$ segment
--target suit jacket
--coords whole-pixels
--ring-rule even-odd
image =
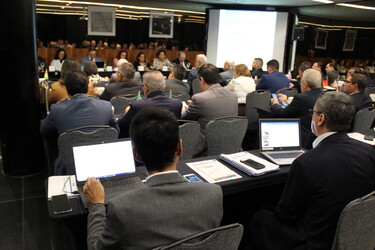
[[[259,89],[264,89],[268,90],[272,93],[276,93],[279,89],[285,88],[289,88],[289,79],[282,73],[278,71],[271,72],[273,73],[263,75],[256,87],[257,91]]]
[[[184,67],[188,69],[192,68],[191,67],[190,61],[187,59],[186,59],[182,62],[184,63]],[[181,60],[180,62],[179,58],[177,58],[173,60],[172,63],[177,64],[181,64]],[[189,67],[187,67],[187,65],[189,62]]]
[[[220,118],[220,117],[237,115],[238,109],[237,96],[236,94],[225,89],[218,84],[212,84],[207,90],[202,92],[195,95],[191,98],[192,101],[189,105],[186,114],[182,119],[193,120],[197,120],[201,128],[199,140],[196,149],[195,155],[198,155],[204,152],[206,148],[205,129],[208,122],[216,118]]]
[[[264,72],[262,68],[257,68],[259,69],[256,69],[251,72],[251,76],[255,79],[255,78],[260,79],[264,74],[268,74],[267,73],[265,70]]]
[[[114,97],[117,96],[129,94],[137,95],[139,90],[142,94],[143,92],[142,85],[141,85],[136,82],[116,82],[106,85],[104,90],[100,97],[101,99],[109,101]]]
[[[351,201],[375,190],[375,149],[371,146],[348,137],[346,133],[336,133],[322,140],[317,147],[303,154],[294,161],[288,174],[288,178],[280,201],[277,207],[277,217],[280,224],[280,234],[288,245],[288,249],[331,249],[339,217],[344,207]]]
[[[311,149],[313,140],[317,137],[311,132],[311,122],[312,116],[309,110],[313,108],[319,96],[323,93],[322,89],[316,89],[301,93],[295,95],[292,101],[287,107],[283,108],[277,104],[272,104],[271,109],[274,113],[276,117],[291,118],[300,118],[301,122],[301,126],[302,132],[301,134],[302,138],[302,146],[307,149]]]
[[[163,109],[167,110],[171,112],[175,115],[177,119],[181,118],[182,103],[180,99],[174,98],[170,98],[164,95],[163,91],[156,91],[149,94],[146,99],[141,100],[130,103],[130,108],[128,112],[120,117],[118,121],[118,124],[120,128],[120,138],[129,137],[129,130],[131,121],[136,114],[141,110],[147,107],[151,107]]]
[[[164,91],[166,95],[170,93],[170,90],[172,90],[172,93],[176,95],[183,94],[189,94],[190,92],[190,86],[186,83],[178,79],[169,79],[171,80],[166,80],[166,87]]]
[[[356,113],[360,110],[367,107],[372,107],[372,100],[369,96],[362,92],[357,92],[359,93],[354,93],[350,94],[350,95],[353,100],[355,105],[355,109]]]
[[[81,60],[81,66],[82,68],[85,64],[87,60],[88,61],[90,59],[89,56],[85,56],[87,57],[83,57]],[[99,57],[95,57],[95,62],[102,62],[102,59]]]
[[[221,79],[221,84],[222,86],[226,86],[228,82],[228,80],[234,79],[233,78],[234,71],[233,69],[229,69],[229,70],[224,71],[220,73]]]
[[[170,243],[199,232],[213,228],[218,227],[220,224],[223,212],[222,207],[222,192],[220,186],[214,184],[202,183],[188,183],[178,172],[171,172],[159,175],[151,176],[146,182],[144,188],[129,191],[120,196],[113,199],[108,203],[107,212],[105,206],[100,204],[94,205],[89,208],[88,223],[88,249],[149,249]]]

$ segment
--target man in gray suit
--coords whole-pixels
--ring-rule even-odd
[[[233,78],[235,63],[235,61],[230,59],[225,61],[223,69],[224,71],[220,73],[221,81],[220,83],[222,86],[226,86],[228,84],[228,80],[234,79]]]
[[[214,119],[227,116],[237,115],[238,110],[237,95],[233,92],[227,90],[219,84],[220,80],[219,70],[213,64],[206,64],[199,69],[198,73],[198,77],[203,92],[197,94],[193,96],[189,105],[183,112],[182,118],[189,120],[197,120],[201,127],[199,139],[194,156],[201,156],[206,150],[206,146],[205,129],[208,122]]]
[[[166,87],[164,90],[165,94],[169,94],[171,90],[174,96],[184,94],[189,95],[190,91],[190,87],[187,83],[183,82],[186,72],[185,68],[180,64],[175,64],[172,68],[167,80],[166,81]]]
[[[145,108],[134,117],[130,129],[130,136],[134,144],[133,152],[136,160],[144,163],[148,172],[144,188],[137,189],[129,191],[109,201],[106,209],[104,203],[104,191],[100,181],[89,177],[84,187],[84,191],[88,199],[93,204],[89,207],[88,224],[88,249],[150,249],[173,242],[196,233],[220,226],[223,211],[222,206],[222,190],[218,185],[206,183],[190,183],[175,170],[179,159],[182,153],[182,143],[179,137],[179,125],[174,115],[168,111],[152,108]]]

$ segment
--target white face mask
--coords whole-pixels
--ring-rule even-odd
[[[311,130],[313,133],[314,134],[317,136],[318,136],[318,133],[316,127],[315,121],[312,119],[311,122]]]

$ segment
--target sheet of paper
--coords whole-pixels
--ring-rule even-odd
[[[367,140],[364,139],[364,135],[360,133],[356,132],[352,132],[354,133],[348,133],[348,136],[352,138],[371,145],[375,145],[375,139],[371,140],[373,141]]]
[[[242,178],[242,176],[233,171],[215,159],[211,160],[208,160],[196,162],[188,163],[187,164],[190,168],[204,178],[207,182],[212,183],[214,183],[226,181],[235,179]]]
[[[50,198],[55,195],[66,194],[70,197],[75,197],[79,195],[74,193],[74,192],[78,192],[75,175],[64,175],[62,176],[50,176],[48,179],[48,199],[52,199]]]

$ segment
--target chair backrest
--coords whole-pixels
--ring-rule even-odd
[[[362,197],[354,200],[345,206],[341,214],[338,222],[335,236],[334,241],[332,246],[332,250],[357,249],[366,250],[375,249],[375,191],[369,194]]]
[[[370,86],[372,87],[366,87],[364,91],[364,93],[369,94],[367,95],[371,94],[375,94],[375,86]]]
[[[254,91],[250,93],[246,96],[246,117],[248,121],[248,129],[252,130],[256,130],[257,129],[259,125],[258,126],[259,115],[257,109],[258,108],[266,110],[269,109],[269,106],[271,98],[271,92],[262,90],[258,90],[260,91]]]
[[[73,129],[65,132],[61,134],[58,138],[58,148],[61,159],[64,166],[66,170],[66,174],[75,174],[74,162],[72,145],[77,144],[89,142],[95,143],[99,143],[105,141],[109,141],[118,139],[118,134],[117,130],[109,126],[99,126],[86,126]]]
[[[243,225],[236,223],[224,226],[223,226],[205,231],[191,236],[175,242],[171,244],[156,248],[153,250],[175,250],[179,249],[190,250],[217,250],[215,249],[233,250],[238,249],[243,233]],[[207,237],[202,240],[198,242],[192,243],[187,242],[197,239],[201,239],[203,237]]]
[[[198,78],[196,80],[195,78],[192,82],[192,95],[194,95],[198,93],[202,92],[202,90],[200,86],[200,82]]]
[[[373,129],[375,117],[375,108],[371,107],[367,108],[362,109],[356,113],[353,124],[353,132],[358,132],[364,134],[375,135],[375,133]]]
[[[298,94],[298,90],[295,88],[283,88],[279,90],[275,93],[277,94],[282,93],[280,94],[284,94],[288,97],[293,97]]]
[[[185,101],[190,100],[190,95],[188,93],[185,93],[181,94],[176,94],[178,95],[172,94],[173,98],[177,98],[181,100],[182,101],[184,101],[187,102]]]
[[[114,108],[114,114],[121,114],[125,112],[125,109],[128,105],[129,107],[130,102],[135,101],[137,96],[135,95],[125,95],[123,96],[116,96],[111,98],[110,102]]]
[[[182,140],[183,151],[182,155],[179,159],[191,159],[192,157],[198,141],[200,131],[200,127],[199,123],[195,121],[179,120],[180,125],[179,128],[179,135]]]
[[[238,152],[242,150],[242,142],[247,130],[248,122],[246,117],[240,116],[230,116],[226,117],[218,118],[213,120],[208,123],[205,130],[206,134],[207,148],[207,155],[217,155],[223,153],[228,154]]]

